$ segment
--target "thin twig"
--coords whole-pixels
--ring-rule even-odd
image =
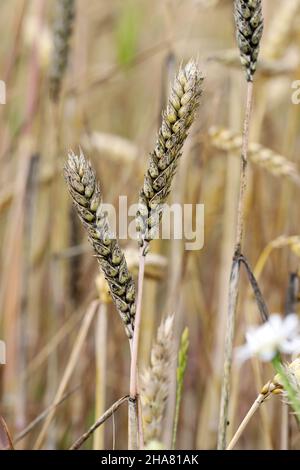
[[[111,417],[124,402],[128,400],[129,396],[127,395],[121,398],[112,405],[95,423],[91,426],[87,432],[86,432],[73,443],[69,450],[78,450],[82,445],[92,434],[96,429],[104,423],[107,419]]]
[[[253,94],[253,82],[247,82],[247,92],[246,107],[244,123],[241,162],[241,168],[240,187],[238,207],[236,241],[231,271],[229,291],[228,312],[226,334],[226,339],[223,382],[222,386],[220,412],[218,435],[218,449],[225,449],[226,445],[226,436],[228,416],[228,409],[230,389],[230,377],[232,365],[233,345],[235,326],[235,321],[238,298],[240,271],[240,265],[239,258],[241,254],[244,228],[245,208],[245,198],[247,183],[247,173],[248,151],[249,131],[251,115]]]
[[[267,395],[261,394],[259,394],[243,420],[231,441],[228,446],[226,450],[232,450],[235,446],[250,420],[254,414],[267,397]]]
[[[88,309],[78,334],[73,348],[65,370],[61,381],[53,401],[53,405],[57,404],[61,399],[64,393],[66,387],[77,363],[84,341],[85,340],[90,326],[97,310],[99,305],[99,301],[93,301]],[[43,444],[47,431],[51,423],[55,413],[56,408],[54,408],[49,414],[43,426],[34,446],[35,449],[40,449]]]
[[[53,404],[48,407],[33,420],[18,434],[14,440],[14,445],[24,438],[26,436],[45,418],[52,410],[56,408],[60,405],[68,398],[79,389],[81,385],[78,385],[70,391],[64,394],[62,398],[57,404]]]

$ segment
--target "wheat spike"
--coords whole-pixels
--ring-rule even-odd
[[[275,176],[282,176],[288,178],[298,185],[300,185],[300,175],[295,164],[284,157],[267,148],[257,143],[249,143],[248,155],[250,160],[254,163],[266,169]],[[240,151],[242,144],[242,136],[224,128],[214,126],[209,129],[209,135],[212,143],[217,149],[229,152],[230,151]]]
[[[188,131],[194,119],[196,109],[198,105],[200,96],[202,92],[201,86],[203,78],[198,69],[197,65],[194,61],[190,61],[184,68],[180,68],[179,72],[175,79],[168,101],[168,105],[162,116],[162,124],[158,134],[158,137],[155,149],[150,155],[148,164],[148,168],[145,175],[143,187],[140,193],[139,206],[137,214],[137,229],[139,233],[141,245],[145,241],[149,241],[155,237],[161,215],[163,205],[170,191],[172,182],[184,142],[188,134]]]
[[[75,0],[57,0],[56,6],[56,10],[53,29],[53,40],[54,44],[49,76],[50,84],[50,96],[53,101],[57,101],[59,97],[63,77],[67,66],[69,51],[69,43],[72,32],[75,13]]]
[[[169,376],[170,367],[172,363],[173,355],[173,334],[174,316],[170,316],[163,320],[158,329],[156,341],[153,346],[151,352],[150,365],[143,373],[141,377],[141,398],[143,410],[144,431],[145,443],[156,440],[160,441],[161,428],[161,424],[164,414],[166,402],[168,396]]]
[[[259,52],[260,41],[263,33],[263,21],[261,0],[234,0],[234,15],[236,26],[236,35],[237,41],[240,51],[240,56],[242,64],[246,70],[247,81],[253,81],[253,77],[256,70],[257,61]]]
[[[96,179],[96,175],[93,169],[82,153],[78,156],[70,151],[64,170],[65,178],[76,209],[82,223],[88,234],[88,238],[94,249],[97,259],[107,281],[114,302],[124,324],[127,335],[130,339],[133,334],[135,310],[135,285],[131,275],[128,270],[126,261],[123,253],[117,241],[113,236],[110,231],[106,212],[102,208],[102,200],[100,186]]]
[[[276,374],[274,378],[265,384],[262,389],[261,394],[280,394],[285,402],[289,404],[292,408],[300,423],[300,359],[296,358],[293,362],[286,364],[280,364],[280,372]]]

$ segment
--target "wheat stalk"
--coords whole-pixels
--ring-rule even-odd
[[[87,232],[89,240],[93,247],[101,269],[108,283],[111,295],[120,316],[124,324],[126,333],[130,339],[133,335],[135,311],[135,285],[131,275],[128,270],[126,261],[123,253],[117,241],[113,236],[110,230],[107,215],[102,208],[102,200],[100,186],[96,179],[96,175],[90,164],[86,159],[82,153],[78,156],[71,152],[70,153],[64,169],[65,178],[77,212],[82,223]]]
[[[245,67],[247,80],[252,82],[256,68],[259,50],[260,40],[262,36],[263,28],[263,22],[261,0],[235,0],[234,5],[234,14],[236,26],[236,35],[237,41],[240,51],[241,64]]]
[[[67,66],[69,53],[69,43],[72,32],[75,13],[75,0],[57,0],[56,5],[56,10],[53,28],[53,38],[54,44],[49,76],[50,86],[50,96],[53,101],[57,101],[59,97],[60,93],[62,80]]]
[[[249,143],[248,152],[249,160],[258,165],[264,168],[275,176],[286,177],[290,179],[298,185],[300,185],[300,175],[295,164],[283,156],[257,143],[251,142]],[[240,151],[242,146],[242,136],[228,129],[214,126],[209,129],[209,134],[211,141],[215,148],[223,151],[230,152]]]
[[[158,329],[156,341],[152,347],[149,367],[145,370],[141,376],[141,399],[143,411],[143,417],[145,441],[147,444],[151,441],[160,439],[161,431],[161,425],[164,414],[168,392],[169,379],[170,379],[169,373],[172,362],[173,350],[173,336],[174,316],[170,316],[162,321]]]
[[[140,247],[138,283],[138,292],[136,308],[135,331],[132,346],[132,353],[130,377],[130,394],[131,400],[136,400],[137,392],[137,376],[139,335],[141,320],[143,286],[145,266],[145,259],[150,241],[157,232],[162,211],[162,207],[170,191],[172,181],[181,153],[182,148],[190,127],[193,121],[202,91],[201,86],[203,79],[195,62],[191,60],[184,68],[181,67],[174,81],[168,101],[167,107],[162,116],[162,122],[154,152],[150,154],[147,170],[145,175],[143,187],[140,193],[139,205],[136,218]],[[141,434],[141,428],[138,433]]]
[[[226,437],[231,380],[231,373],[233,353],[233,345],[235,329],[235,320],[238,302],[240,271],[240,261],[242,253],[242,247],[244,231],[245,205],[247,182],[248,148],[249,144],[249,134],[253,96],[253,77],[255,72],[259,49],[260,41],[263,29],[263,22],[261,4],[261,0],[235,0],[234,5],[234,12],[236,27],[236,34],[239,47],[242,64],[245,66],[247,83],[246,102],[241,151],[240,180],[240,185],[237,216],[237,221],[236,238],[229,283],[228,311],[226,331],[224,367],[224,371],[221,394],[219,425],[218,428],[218,449],[226,449]]]

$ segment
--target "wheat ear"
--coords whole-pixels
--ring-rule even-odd
[[[160,440],[161,434],[161,425],[165,410],[166,402],[168,396],[169,374],[173,356],[173,336],[174,316],[170,316],[163,320],[158,329],[156,340],[151,351],[150,365],[141,376],[141,399],[143,411],[144,434],[146,443],[155,440]]]
[[[162,123],[158,135],[156,146],[153,152],[149,155],[148,167],[145,176],[143,186],[140,193],[139,206],[137,216],[137,229],[140,235],[141,246],[144,241],[148,242],[155,237],[160,219],[162,208],[171,189],[171,183],[177,167],[183,145],[188,134],[188,131],[193,121],[202,91],[202,87],[203,77],[199,71],[196,63],[192,59],[185,67],[180,69],[174,81],[173,86],[168,101],[167,107],[162,116]]]
[[[75,14],[75,0],[56,0],[56,9],[53,30],[53,37],[54,45],[49,77],[50,83],[50,96],[53,101],[57,101],[59,97],[60,93],[62,80],[67,66],[69,53],[69,43],[72,32]]]
[[[276,153],[270,149],[265,147],[258,143],[250,142],[249,145],[248,152],[249,160],[265,169],[275,176],[288,178],[298,185],[300,185],[300,175],[296,165],[285,157]],[[214,147],[223,151],[239,151],[242,146],[242,136],[228,129],[214,126],[209,129],[209,136]]]
[[[247,80],[253,82],[253,76],[256,70],[259,48],[263,30],[263,21],[261,0],[234,0],[234,14],[236,26],[236,35],[237,41],[240,51],[241,64],[245,67]]]
[[[125,327],[125,331],[130,339],[133,335],[135,311],[135,285],[131,275],[128,270],[126,261],[123,253],[117,241],[111,233],[106,212],[102,208],[102,200],[100,187],[93,169],[82,153],[78,156],[70,151],[64,170],[65,178],[77,212],[82,223],[88,235],[89,240],[93,247],[101,269],[108,283],[110,293]]]

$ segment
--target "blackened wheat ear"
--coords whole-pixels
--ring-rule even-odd
[[[53,28],[53,42],[54,40],[53,54],[50,69],[50,96],[53,101],[57,101],[59,97],[62,79],[68,63],[69,47],[69,43],[72,32],[75,13],[75,0],[57,0],[56,7],[56,11]]]
[[[234,5],[234,14],[236,26],[236,33],[237,41],[240,51],[241,61],[246,70],[247,81],[253,81],[253,77],[256,69],[260,43],[263,31],[263,21],[261,0],[235,0]]]
[[[199,71],[197,65],[194,61],[190,61],[184,68],[180,68],[179,72],[175,79],[168,101],[167,107],[162,116],[162,124],[158,134],[156,146],[149,159],[148,168],[145,175],[143,187],[140,193],[139,206],[137,217],[137,229],[139,233],[141,246],[155,237],[157,232],[163,205],[170,191],[172,182],[184,142],[188,134],[188,131],[194,119],[196,109],[202,92],[201,85],[203,81],[203,77]]]
[[[87,161],[82,153],[78,156],[70,151],[64,170],[65,178],[76,209],[80,219],[88,234],[89,240],[93,247],[100,266],[108,283],[111,295],[125,327],[126,332],[129,338],[132,338],[134,328],[135,306],[135,285],[131,275],[128,270],[126,261],[123,253],[117,241],[112,234],[110,230],[107,215],[102,206],[102,200],[100,186],[96,178],[96,175],[89,161]]]

